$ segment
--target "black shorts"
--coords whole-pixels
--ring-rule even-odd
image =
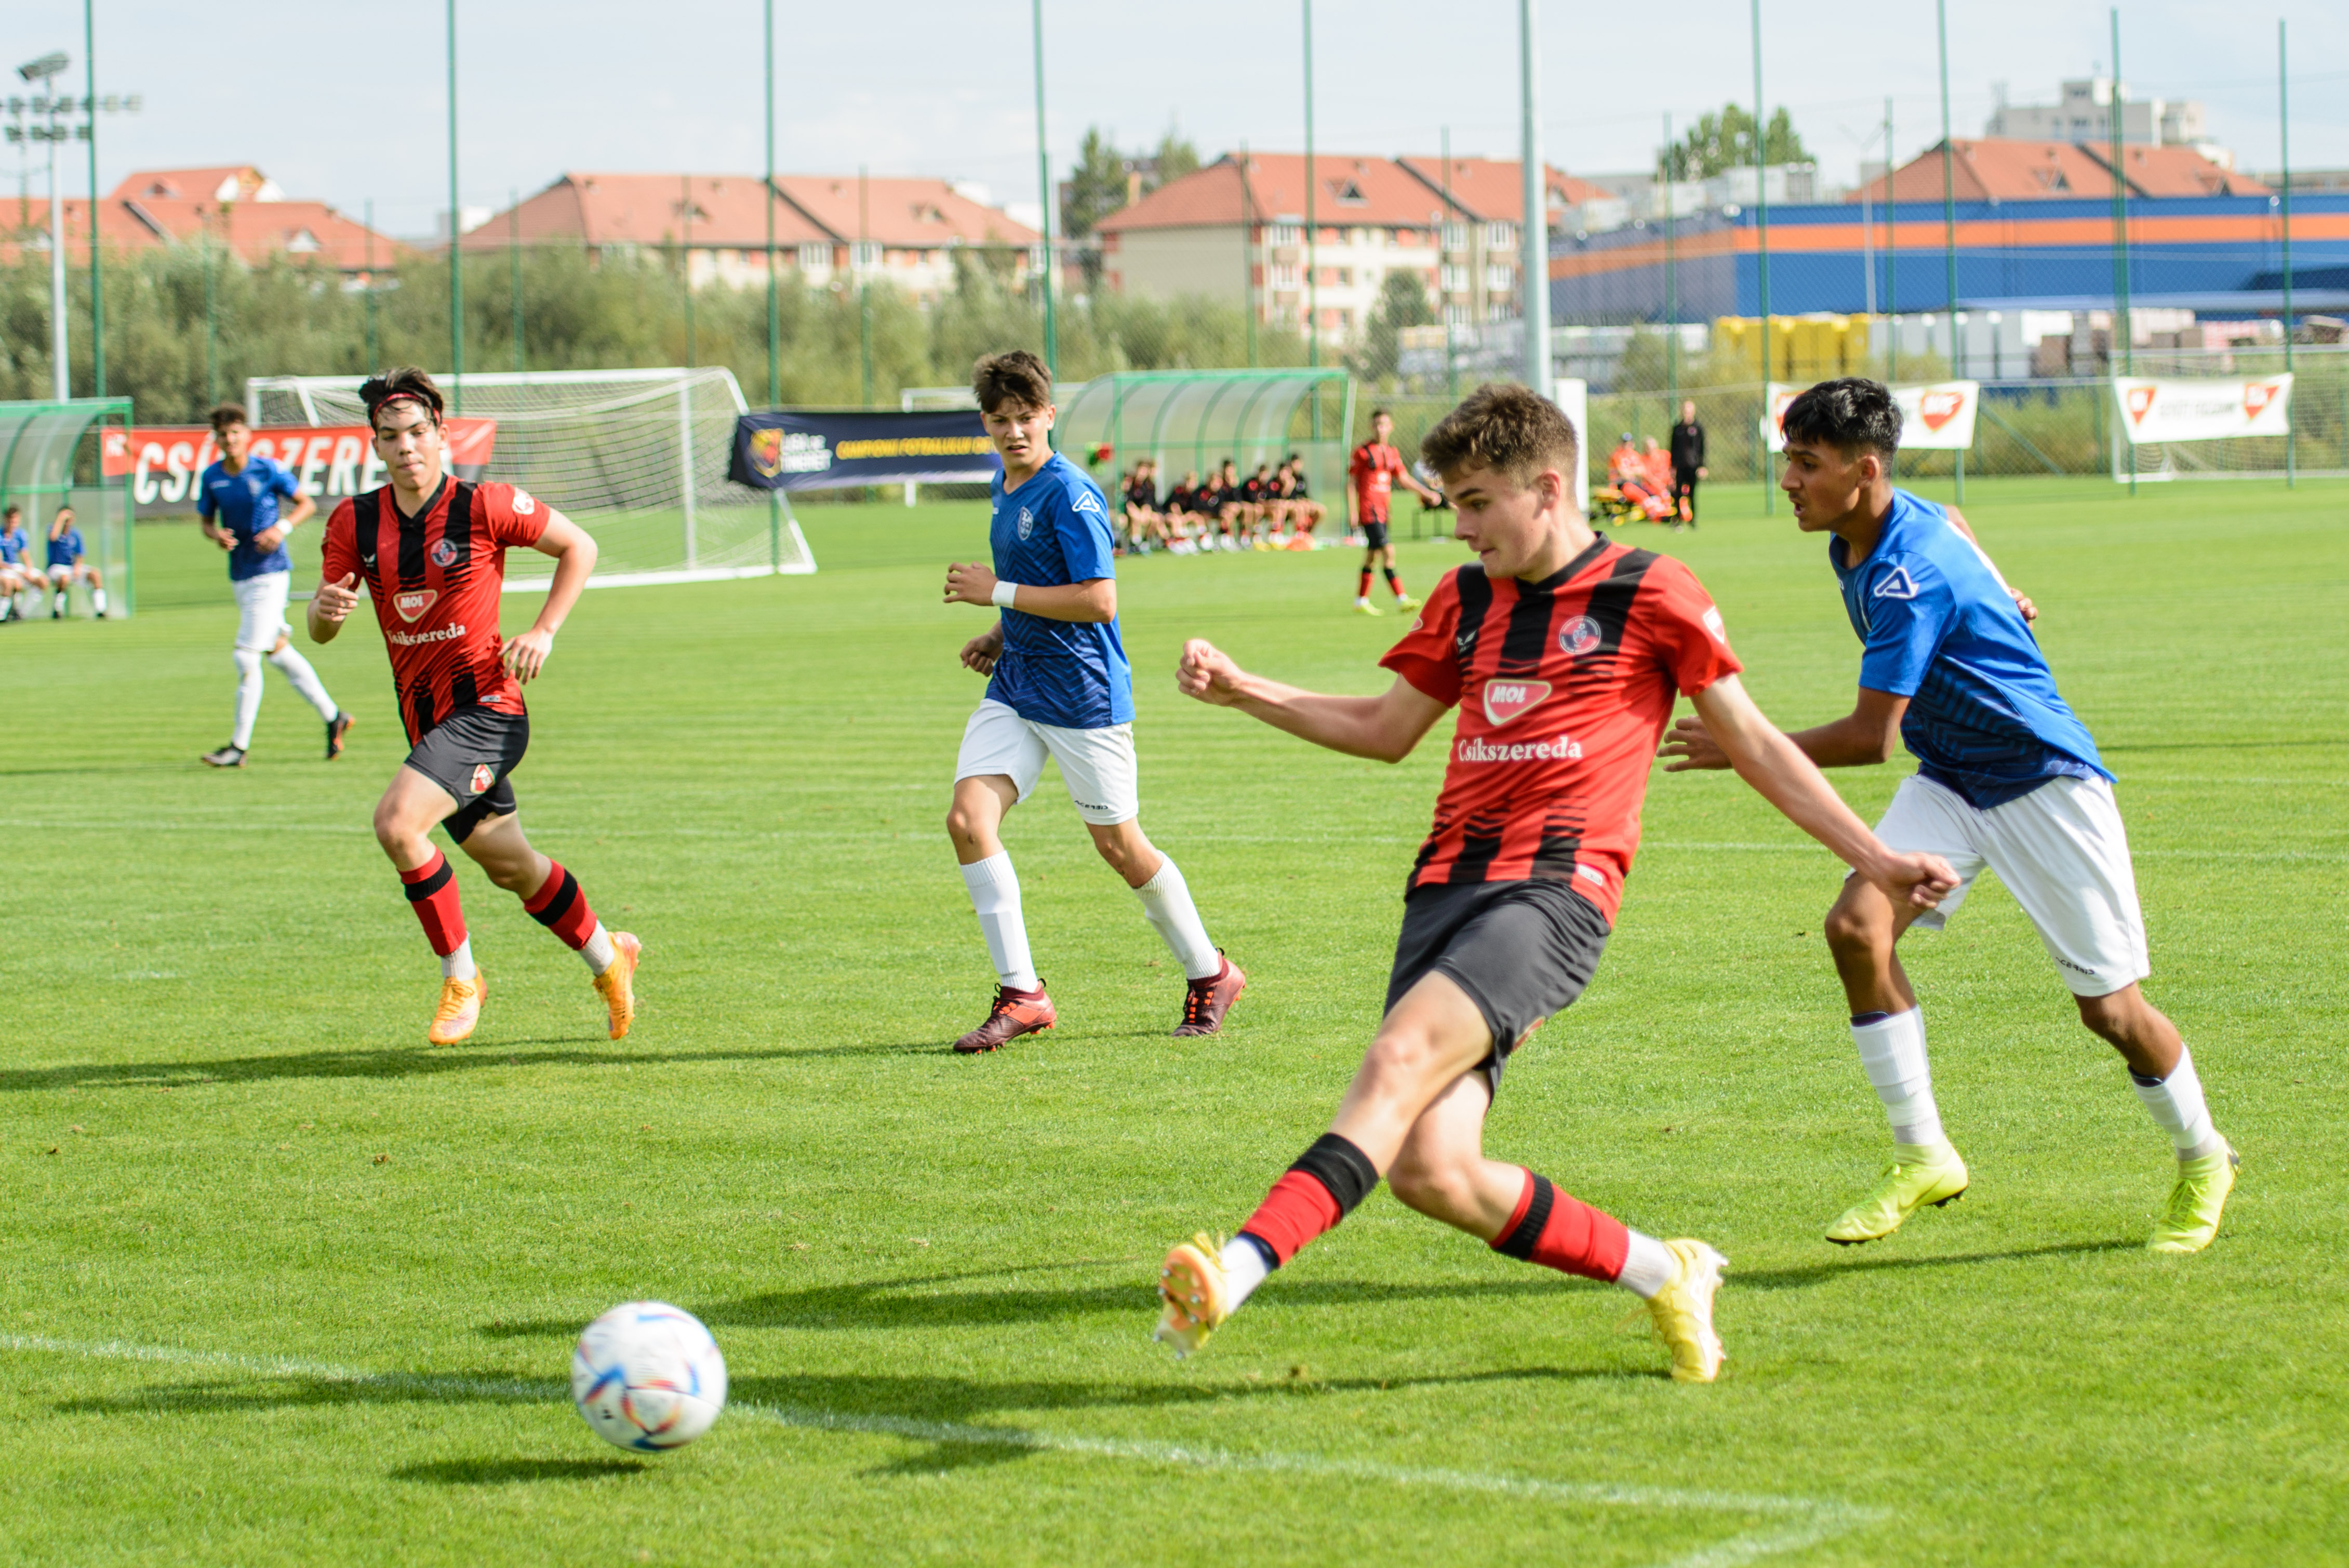
[[[1611,928],[1599,908],[1563,882],[1548,880],[1422,886],[1409,892],[1385,1006],[1390,1012],[1425,975],[1438,971],[1455,982],[1477,1005],[1493,1034],[1492,1050],[1476,1067],[1486,1073],[1495,1092],[1507,1057],[1529,1032],[1578,998],[1594,975]]]
[[[478,705],[454,712],[423,737],[406,758],[406,766],[431,779],[458,802],[458,810],[440,822],[453,841],[461,843],[483,820],[513,813],[518,807],[509,776],[524,758],[529,739],[528,717],[507,714]]]
[[[1382,550],[1387,547],[1389,541],[1389,524],[1385,520],[1372,521],[1364,521],[1360,525],[1367,547],[1371,550]]]

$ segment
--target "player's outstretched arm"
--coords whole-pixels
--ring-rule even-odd
[[[1212,705],[1237,707],[1276,727],[1342,754],[1394,763],[1408,755],[1445,710],[1445,706],[1398,676],[1387,693],[1375,696],[1341,696],[1313,693],[1250,675],[1204,639],[1187,641],[1178,669],[1178,686],[1185,694]]]
[[[307,612],[307,630],[312,642],[322,645],[335,640],[359,598],[358,579],[355,573],[346,574],[338,581],[322,583],[311,600]]]
[[[1115,579],[1105,577],[1057,585],[1013,584],[1006,603],[999,604],[995,595],[1001,580],[985,563],[972,562],[949,565],[942,603],[1011,608],[1044,618],[1080,624],[1106,624],[1117,616]]]
[[[600,552],[594,538],[558,511],[550,511],[549,521],[532,548],[556,560],[556,569],[545,602],[531,628],[506,641],[501,652],[502,660],[517,681],[525,684],[536,676],[551,653],[554,638],[585,588]]]
[[[1862,687],[1853,713],[1842,718],[1785,737],[1818,768],[1877,765],[1889,760],[1896,748],[1909,698]],[[1701,717],[1681,717],[1667,735],[1661,749],[1668,772],[1730,769],[1733,761]]]
[[[1958,884],[1953,870],[1938,856],[1897,853],[1888,849],[1838,796],[1816,766],[1793,741],[1772,726],[1733,676],[1725,676],[1692,697],[1702,720],[1741,778],[1786,817],[1900,904],[1930,909]]]

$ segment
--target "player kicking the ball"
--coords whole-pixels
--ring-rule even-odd
[[[1901,783],[1877,831],[1889,845],[1947,857],[1961,881],[1930,909],[1899,904],[1854,879],[1826,918],[1826,934],[1848,999],[1853,1042],[1892,1124],[1894,1159],[1877,1186],[1828,1228],[1828,1241],[1857,1244],[1891,1234],[1919,1206],[1945,1204],[1965,1192],[1970,1174],[1938,1119],[1919,1002],[1895,951],[1912,924],[1939,930],[1985,866],[1995,871],[2031,919],[2088,1027],[2121,1053],[2140,1099],[2176,1147],[2178,1174],[2148,1244],[2158,1253],[2198,1253],[2215,1237],[2238,1160],[2213,1125],[2191,1057],[2173,1024],[2141,995],[2150,962],[2124,827],[2093,738],[2063,700],[2026,621],[2033,611],[2009,589],[1957,513],[1894,487],[1889,472],[1902,418],[1883,385],[1849,377],[1815,386],[1787,407],[1785,490],[1803,531],[1831,533],[1828,551],[1851,624],[1864,644],[1857,706],[1850,716],[1791,738],[1822,768],[1886,762],[1898,737],[1920,760],[1919,771]],[[1726,765],[1707,723],[1682,720],[1664,749],[1671,770]]]
[[[993,1051],[1019,1036],[1052,1027],[1057,1013],[1032,965],[1017,876],[999,835],[1005,812],[1031,794],[1048,756],[1058,760],[1068,791],[1099,852],[1138,894],[1145,917],[1184,967],[1188,983],[1176,1037],[1216,1034],[1247,978],[1208,939],[1181,871],[1140,830],[1131,675],[1118,629],[1112,532],[1102,490],[1049,444],[1055,416],[1050,374],[1034,354],[1017,350],[979,359],[973,381],[985,428],[1004,464],[992,493],[992,569],[976,562],[949,568],[944,602],[999,608],[997,624],[962,647],[962,663],[991,679],[962,739],[947,828],[999,982],[988,1018],[955,1044],[963,1054]]]
[[[1382,1023],[1327,1133],[1304,1152],[1228,1244],[1202,1236],[1172,1249],[1160,1272],[1161,1337],[1185,1356],[1198,1348],[1266,1277],[1358,1205],[1383,1175],[1401,1202],[1521,1260],[1627,1287],[1646,1299],[1676,1380],[1712,1381],[1724,1355],[1711,1317],[1725,1260],[1702,1240],[1657,1241],[1574,1199],[1537,1174],[1484,1156],[1482,1126],[1512,1049],[1580,995],[1597,969],[1632,860],[1651,755],[1679,695],[1689,695],[1754,789],[1897,903],[1931,903],[1955,882],[1934,857],[1889,851],[1744,694],[1718,612],[1695,577],[1678,562],[1600,539],[1573,506],[1578,435],[1556,406],[1520,386],[1485,386],[1430,430],[1423,447],[1458,511],[1454,532],[1480,559],[1444,576],[1409,633],[1381,662],[1398,677],[1382,696],[1318,696],[1250,675],[1203,640],[1186,645],[1179,675],[1183,690],[1345,754],[1396,762],[1452,707],[1461,708],[1433,828],[1413,869]]]
[[[365,586],[384,634],[411,752],[377,806],[373,826],[441,964],[444,985],[427,1038],[436,1046],[466,1040],[477,1025],[485,987],[471,949],[453,870],[428,835],[436,823],[531,914],[582,955],[608,1006],[610,1038],[624,1037],[634,1017],[632,979],[641,947],[635,935],[605,930],[571,872],[532,848],[520,825],[510,775],[526,753],[530,727],[520,687],[538,674],[597,559],[594,539],[550,507],[508,484],[474,484],[446,474],[442,395],[424,371],[400,368],[367,381],[360,391],[390,484],[342,501],[328,522],[324,542],[324,580],[307,612],[311,638],[324,644],[337,635]],[[498,622],[505,550],[532,547],[557,562],[546,600],[531,629],[501,643]]]

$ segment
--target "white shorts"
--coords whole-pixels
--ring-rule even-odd
[[[1040,724],[1023,718],[1009,705],[985,698],[968,721],[957,760],[956,779],[1000,774],[1011,778],[1023,803],[1034,790],[1048,756],[1057,760],[1071,799],[1083,820],[1097,826],[1114,826],[1138,817],[1137,768],[1130,722],[1101,728],[1068,728]]]
[[[291,635],[285,614],[290,590],[291,572],[282,571],[261,573],[232,583],[241,614],[235,645],[240,649],[266,654],[274,649],[280,635]]]
[[[1948,788],[1914,775],[1901,784],[1875,832],[1891,850],[1940,854],[1957,872],[1961,882],[1938,906],[1917,919],[1914,926],[1939,930],[1957,910],[1985,865],[1996,872],[2032,921],[2065,984],[2080,997],[2106,995],[2149,975],[2145,930],[2124,828],[2110,784],[2102,779],[2056,778],[2023,796],[1986,810],[1973,808]]]

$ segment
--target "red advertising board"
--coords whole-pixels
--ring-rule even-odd
[[[109,480],[130,476],[134,506],[140,514],[194,511],[198,476],[221,455],[208,427],[143,427],[106,433],[103,449],[104,473]],[[386,470],[374,451],[367,427],[264,427],[254,430],[250,452],[276,459],[296,475],[304,490],[329,509],[336,500],[386,483]],[[496,420],[483,418],[450,418],[447,422],[450,463],[463,477],[477,477],[492,458],[496,436]]]

